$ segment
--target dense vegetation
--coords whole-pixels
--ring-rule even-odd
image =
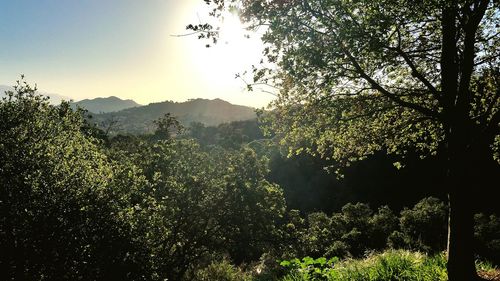
[[[269,125],[292,154],[305,152],[335,161],[339,170],[376,153],[385,153],[404,157],[415,152],[421,157],[437,157],[446,173],[440,189],[448,195],[450,210],[447,265],[449,278],[453,281],[479,280],[474,265],[474,203],[497,191],[498,172],[500,141],[500,82],[499,78],[500,46],[498,25],[500,13],[500,2],[492,0],[360,1],[343,0],[205,0],[212,9],[210,15],[221,18],[227,13],[237,11],[250,30],[265,30],[261,38],[265,45],[261,64],[253,67],[253,82],[258,85],[269,84],[278,89]],[[210,23],[186,26],[202,38],[217,42],[220,29]],[[396,165],[401,166],[407,161],[399,161]]]
[[[159,118],[154,133],[143,135],[119,135],[110,137],[88,122],[83,111],[74,111],[67,102],[55,107],[23,81],[0,102],[0,269],[0,280],[306,280],[344,280],[347,273],[352,279],[359,274],[361,280],[387,280],[384,274],[398,274],[399,278],[416,273],[430,276],[419,280],[435,280],[433,275],[445,280],[445,264],[442,252],[446,247],[447,204],[442,200],[415,192],[406,209],[396,200],[380,201],[381,196],[365,197],[364,203],[347,203],[349,198],[357,199],[355,189],[332,207],[316,197],[305,205],[298,204],[300,196],[308,197],[297,188],[306,181],[298,181],[296,186],[283,175],[322,178],[309,184],[312,189],[317,183],[323,189],[332,182],[347,184],[330,174],[317,174],[318,160],[295,158],[286,160],[274,143],[264,139],[255,122],[238,122],[211,127],[195,123],[187,129],[169,115]],[[479,257],[500,265],[500,219],[490,211],[476,216],[474,249]],[[380,256],[369,254],[390,248],[422,252],[390,251]],[[333,257],[334,269],[325,268],[328,259]],[[357,173],[355,168],[345,179],[354,179]],[[314,278],[303,274],[326,274]],[[354,261],[350,258],[362,258],[368,256],[367,260]],[[389,162],[383,158],[369,161]]]

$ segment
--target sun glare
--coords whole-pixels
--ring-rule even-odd
[[[237,42],[244,38],[244,34],[245,30],[244,27],[239,18],[237,14],[227,13],[224,17],[222,23],[220,34],[220,38],[223,44],[228,44],[232,42]]]
[[[206,50],[203,60],[203,64],[211,66],[212,71],[209,73],[205,73],[205,77],[211,80],[211,83],[215,83],[219,84],[230,83],[234,81],[235,74],[240,73],[246,70],[249,70],[252,64],[256,64],[261,56],[262,44],[256,35],[250,38],[246,38],[247,32],[239,18],[236,14],[227,13],[224,17],[220,27],[220,31],[218,43],[212,46]]]
[[[222,20],[221,18],[209,23],[219,27],[219,36],[217,44],[211,44],[209,48],[204,48],[205,44],[210,42],[199,40],[195,37],[189,38],[192,42],[185,46],[189,49],[184,51],[189,54],[189,69],[192,75],[196,76],[198,82],[193,85],[191,80],[186,84],[191,87],[197,87],[197,85],[209,85],[209,87],[201,87],[200,90],[207,96],[217,97],[240,104],[244,103],[259,107],[269,103],[274,97],[256,87],[254,92],[249,93],[245,82],[249,83],[253,81],[252,71],[252,65],[258,65],[262,58],[262,53],[264,46],[261,40],[261,32],[257,33],[245,29],[245,24],[241,22],[237,14],[229,13],[225,13]],[[236,77],[237,74],[241,74],[242,79]],[[204,18],[199,21],[203,22]]]

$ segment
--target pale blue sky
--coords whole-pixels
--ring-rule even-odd
[[[186,24],[208,19],[203,0],[0,0],[0,85],[12,85],[21,73],[25,74],[28,82],[38,84],[39,89],[77,99],[114,95],[124,98],[131,98],[142,104],[166,100],[182,101],[192,98],[221,98],[234,103],[259,107],[265,105],[273,96],[258,91],[249,93],[244,90],[245,86],[241,81],[234,79],[235,73],[246,70],[259,61],[261,44],[256,38],[250,41],[243,39],[243,34],[239,34],[238,28],[228,31],[228,43],[208,49],[194,37],[173,37],[172,35],[184,33]]]

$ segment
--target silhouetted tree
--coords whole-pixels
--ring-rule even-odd
[[[498,62],[500,53],[497,24],[499,19],[499,2],[490,0],[463,1],[453,0],[411,1],[275,0],[269,1],[211,0],[216,17],[226,9],[238,8],[242,18],[254,26],[264,25],[268,28],[262,38],[267,45],[264,54],[268,61],[275,63],[277,69],[255,69],[255,81],[260,83],[273,82],[282,89],[274,105],[273,129],[283,137],[283,144],[288,144],[292,153],[306,150],[337,160],[345,165],[381,150],[402,155],[415,147],[422,156],[442,153],[448,176],[444,188],[449,195],[450,209],[448,251],[448,273],[451,281],[476,279],[473,250],[473,216],[470,190],[490,186],[481,167],[493,165],[494,152],[499,150],[500,95]],[[217,38],[217,30],[210,25],[188,26],[195,31],[206,31],[204,38]],[[498,174],[498,162],[493,169]]]

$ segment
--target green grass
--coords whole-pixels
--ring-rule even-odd
[[[446,265],[446,260],[443,254],[429,256],[416,252],[412,252],[400,250],[392,250],[379,254],[375,254],[363,259],[357,260],[353,259],[342,261],[334,265],[334,267],[321,277],[309,278],[298,270],[292,271],[280,280],[284,281],[296,281],[317,280],[340,281],[396,281],[400,280],[411,281],[434,281],[447,280]]]
[[[476,263],[476,268],[478,271],[489,272],[494,271],[498,271],[499,269],[494,265],[490,262],[481,260],[477,260]]]
[[[246,272],[232,265],[226,260],[214,263],[203,269],[197,271],[195,275],[191,280],[202,281],[284,281],[443,281],[447,281],[446,258],[444,253],[429,256],[422,253],[403,250],[389,250],[382,253],[373,254],[363,259],[348,259],[340,261],[334,258],[329,260],[324,258],[314,259],[308,257],[301,259],[295,259],[281,262],[282,269],[286,271],[286,275],[280,278],[276,277],[278,274],[270,272],[259,274],[250,271]],[[500,271],[490,263],[483,261],[477,261],[476,266],[478,271],[484,276],[500,276]]]

